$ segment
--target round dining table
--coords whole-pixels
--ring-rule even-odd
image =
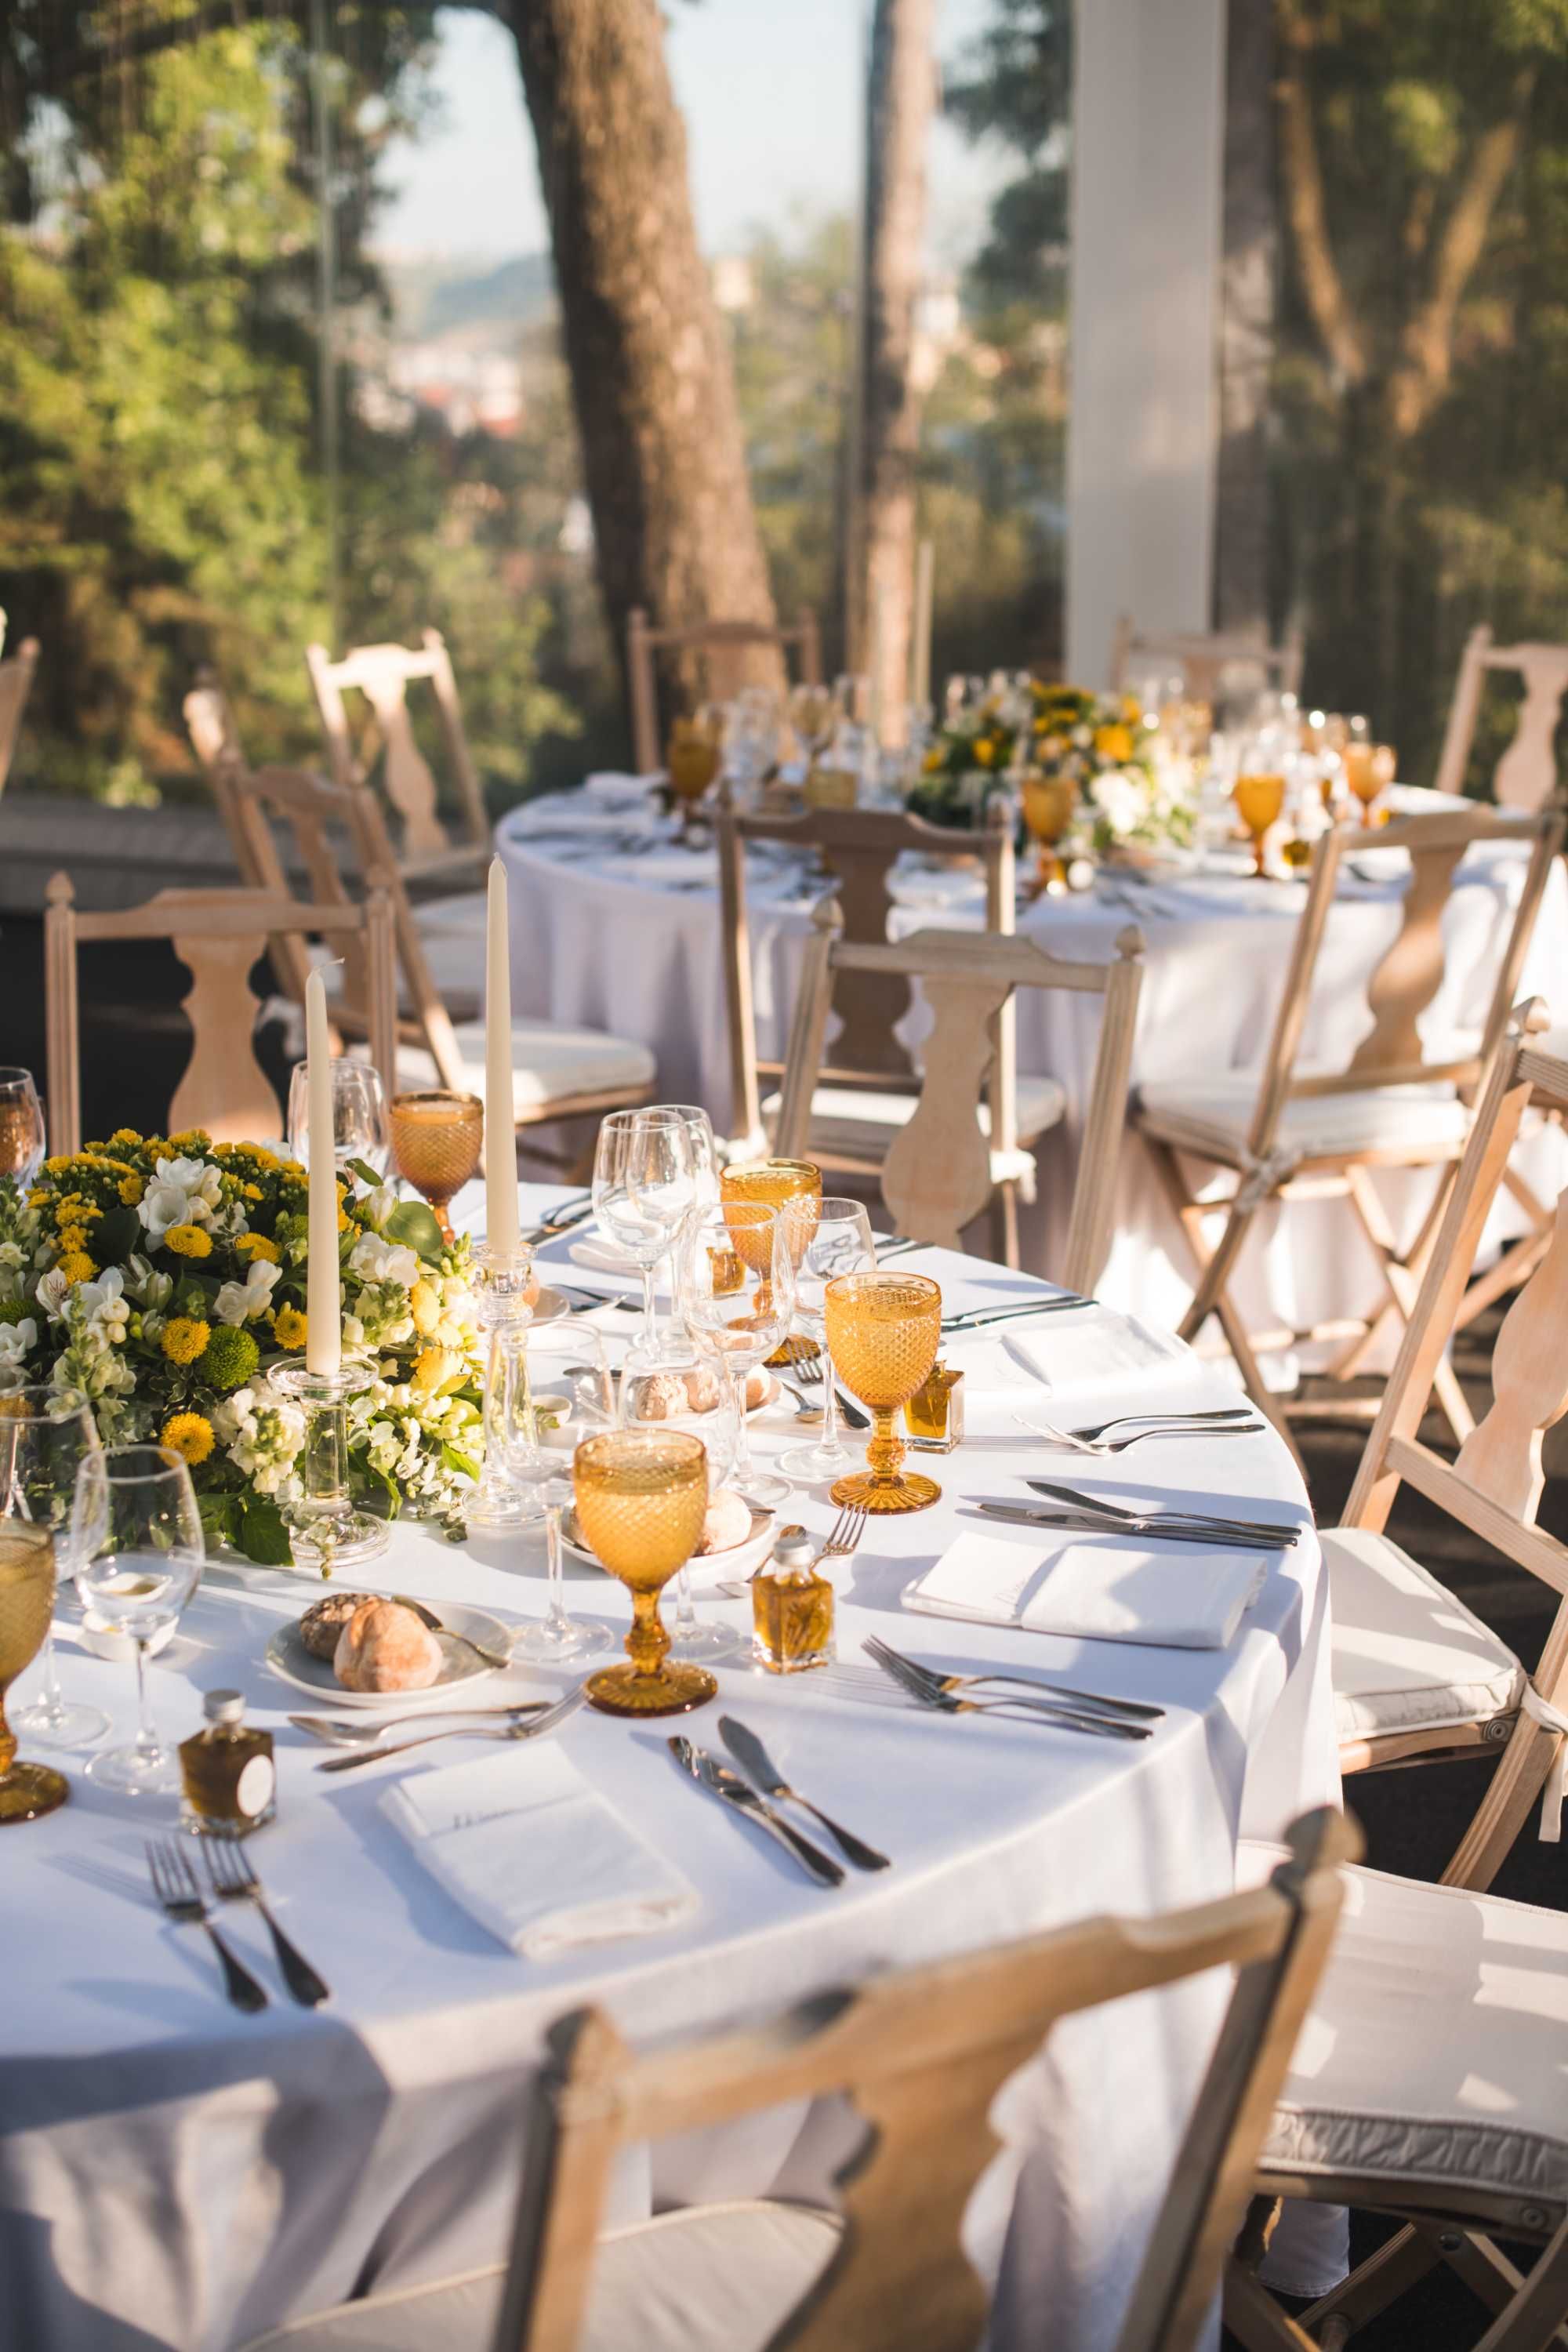
[[[490,1749],[458,1738],[337,1776],[318,1770],[330,1752],[289,1723],[302,1698],[268,1666],[268,1641],[322,1589],[296,1573],[214,1559],[173,1643],[149,1669],[160,1728],[172,1742],[198,1728],[204,1690],[232,1687],[277,1741],[278,1814],[246,1847],[282,1925],[332,1990],[313,2011],[289,1999],[257,1913],[226,1906],[222,1927],[271,1995],[258,2016],[230,2008],[205,1937],[164,1917],[151,1898],[143,1842],[175,1829],[174,1803],[100,1791],[65,1754],[70,1801],[43,1822],[5,1829],[0,2074],[0,2347],[19,2352],[226,2352],[265,2328],[360,2293],[420,2283],[502,2257],[517,2185],[527,2091],[552,2020],[598,2002],[634,2043],[704,2032],[893,1967],[946,1958],[1104,1910],[1140,1915],[1227,1891],[1240,1836],[1275,1837],[1302,1808],[1338,1798],[1325,1576],[1299,1474],[1274,1431],[1148,1442],[1100,1460],[1056,1452],[1037,1428],[1138,1410],[1236,1404],[1235,1393],[1172,1340],[1138,1375],[1089,1379],[1079,1346],[1067,1379],[1034,1393],[973,1397],[964,1443],[930,1466],[943,1491],[929,1510],[870,1522],[854,1557],[836,1562],[837,1662],[783,1679],[738,1656],[718,1664],[719,1703],[669,1722],[628,1723],[582,1708],[552,1736],[595,1791],[695,1895],[691,1915],[658,1931],[525,1958],[453,1900],[388,1818],[386,1793]],[[997,2102],[998,2157],[971,2202],[965,2245],[994,2292],[997,2352],[1110,2347],[1201,2072],[1225,1990],[1213,1976],[1070,2019]],[[902,1595],[979,1517],[980,1499],[1027,1501],[1025,1475],[1042,1472],[1113,1499],[1289,1519],[1299,1540],[1261,1555],[1261,1582],[1227,1647],[1198,1648],[1059,1635],[913,1613]],[[854,2124],[828,2102],[627,2158],[608,2221],[669,2203],[759,2192],[825,2196]],[[715,1750],[725,1709],[757,1732],[795,1785],[891,1860],[826,1890],[679,1770],[665,1744],[673,1730]],[[1152,1738],[1139,1743],[1080,1735],[1045,1722],[927,1711],[886,1681],[861,1650],[872,1633],[942,1669],[997,1666],[1162,1707]],[[530,1532],[452,1543],[432,1528],[399,1523],[364,1586],[486,1608],[510,1626],[545,1613],[543,1541]],[[57,1625],[65,1693],[132,1721],[132,1665],[89,1653],[76,1606],[62,1598]],[[950,1313],[1044,1295],[1043,1286],[985,1262],[925,1250],[900,1262],[938,1278]],[[562,1240],[542,1252],[559,1279],[610,1298],[585,1310],[616,1356],[632,1324],[618,1276],[584,1273]],[[629,1616],[625,1591],[590,1565],[568,1562],[567,1605],[618,1645]],[[558,1695],[582,1668],[511,1668],[479,1686],[486,1703]],[[798,1435],[795,1403],[784,1392],[755,1418],[754,1452],[766,1464]],[[718,1593],[712,1570],[696,1576],[698,1610],[746,1631],[749,1603]],[[782,1513],[825,1535],[835,1509],[823,1487],[798,1489]],[[1175,1596],[1205,1551],[1146,1545]],[[948,1360],[979,1369],[995,1332],[946,1342]],[[522,1187],[525,1223],[561,1194]]]
[[[500,823],[496,838],[510,884],[514,1003],[521,1013],[638,1039],[658,1052],[661,1097],[704,1105],[721,1135],[731,1128],[731,1056],[715,848],[685,846],[637,779],[607,776],[521,806]],[[1306,895],[1304,881],[1249,876],[1247,853],[1224,847],[1168,873],[1105,866],[1087,889],[1034,898],[1021,882],[1017,930],[1063,958],[1109,961],[1119,935],[1134,925],[1144,940],[1143,976],[1131,1065],[1132,1085],[1262,1071]],[[1360,1317],[1384,1298],[1377,1265],[1338,1202],[1266,1207],[1232,1279],[1232,1293],[1254,1328],[1308,1328]],[[1016,1027],[1020,1074],[1055,1078],[1066,1093],[1066,1117],[1035,1144],[1037,1202],[1023,1213],[1024,1264],[1046,1272],[1061,1265],[1099,1034],[1100,998],[1037,989],[1018,992]],[[1366,985],[1398,930],[1410,866],[1402,853],[1373,852],[1343,870],[1321,956],[1299,1058],[1301,1068],[1342,1068],[1371,1024]],[[1419,1024],[1435,1049],[1477,1032],[1522,887],[1527,854],[1508,843],[1475,848],[1458,868],[1443,919],[1444,979]],[[746,890],[758,1055],[783,1057],[805,942],[826,880],[802,855],[761,843],[748,850]],[[1130,1130],[1120,1160],[1113,1246],[1099,1286],[1102,1297],[1175,1325],[1192,1296],[1194,1260],[1148,1155]],[[930,924],[980,929],[985,918],[979,874],[904,858],[892,877],[894,937]],[[1568,999],[1568,875],[1559,859],[1550,877],[1519,992],[1542,994],[1559,1018]],[[1380,1172],[1375,1180],[1393,1221],[1413,1233],[1432,1197],[1429,1175]],[[1520,1164],[1548,1199],[1568,1180],[1568,1152],[1555,1129],[1528,1146]],[[1409,814],[1451,805],[1445,795],[1396,786],[1394,804]],[[1524,1230],[1516,1206],[1505,1198],[1495,1213],[1490,1241]],[[917,1056],[925,1022],[918,1003],[899,1033]],[[1283,1383],[1319,1360],[1310,1354],[1276,1360]],[[1223,1195],[1235,1180],[1208,1171],[1210,1192]]]

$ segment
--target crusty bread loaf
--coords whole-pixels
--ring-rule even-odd
[[[374,1597],[363,1601],[341,1633],[333,1661],[337,1679],[347,1688],[362,1692],[392,1692],[424,1689],[434,1684],[441,1673],[444,1656],[434,1634],[414,1612],[394,1601]]]

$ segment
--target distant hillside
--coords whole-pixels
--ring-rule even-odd
[[[461,259],[449,265],[426,261],[384,264],[384,273],[394,296],[398,337],[423,340],[479,327],[525,328],[549,312],[555,303],[552,266],[546,254],[520,255],[476,275]]]

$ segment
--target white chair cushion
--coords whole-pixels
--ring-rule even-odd
[[[413,908],[416,926],[424,938],[442,933],[484,937],[487,926],[488,893],[482,890],[473,890],[425,900]]]
[[[1416,1152],[1463,1145],[1470,1115],[1447,1086],[1433,1087],[1387,1087],[1296,1098],[1286,1103],[1278,1124],[1276,1149],[1309,1158],[1373,1150]],[[1261,1085],[1260,1073],[1238,1074],[1201,1080],[1174,1080],[1142,1086],[1135,1094],[1134,1115],[1139,1126],[1163,1140],[1228,1165],[1245,1164],[1248,1137]]]
[[[533,1113],[549,1103],[577,1095],[637,1091],[652,1085],[658,1068],[653,1052],[642,1044],[598,1032],[515,1020],[512,1025],[514,1099],[518,1114]],[[482,1097],[485,1089],[485,1030],[483,1022],[456,1024],[455,1034],[461,1056],[461,1085]],[[400,1046],[397,1055],[397,1078],[400,1088],[416,1089],[441,1086],[433,1056],[422,1047]]]
[[[479,998],[484,982],[487,895],[475,891],[427,900],[413,908],[415,922],[434,986],[444,1000]]]
[[[1321,1530],[1320,1538],[1329,1574],[1332,1642],[1332,1679],[1339,1737],[1345,1741],[1488,1721],[1518,1708],[1525,1672],[1508,1646],[1429,1572],[1385,1536],[1362,1528]]]
[[[1555,2225],[1568,2206],[1568,1915],[1462,1889],[1436,1885],[1351,1868],[1339,1931],[1259,2161],[1262,2173],[1425,2184],[1436,2204],[1458,2189],[1501,2190],[1518,2198],[1517,2221],[1531,2231]],[[1237,1867],[1243,1880],[1257,1883],[1278,1856],[1268,1849],[1244,1845]]]
[[[896,1130],[910,1121],[921,1098],[915,1092],[880,1092],[830,1086],[819,1087],[813,1094],[809,1136],[810,1149],[862,1159],[881,1160]],[[1026,1144],[1060,1121],[1067,1108],[1064,1089],[1050,1077],[1018,1077],[1016,1088],[1018,1140]],[[772,1128],[783,1098],[775,1093],[763,1104],[763,1119]],[[990,1105],[981,1102],[978,1119],[983,1133],[990,1134]],[[1012,1164],[994,1169],[995,1181],[1020,1172]]]
[[[579,2352],[763,2352],[782,2323],[826,2269],[843,2236],[839,2217],[813,2209],[763,2200],[739,2200],[670,2213],[606,2236],[599,2243]],[[288,2325],[246,2346],[245,2352],[490,2352],[505,2273],[499,2265],[438,2284],[359,2301]]]

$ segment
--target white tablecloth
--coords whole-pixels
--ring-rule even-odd
[[[671,850],[636,855],[566,831],[581,796],[557,795],[515,811],[497,830],[511,892],[514,1001],[525,1013],[607,1028],[656,1048],[665,1098],[704,1103],[722,1133],[731,1114],[728,1033],[714,856]],[[1118,932],[1136,921],[1147,945],[1132,1070],[1133,1083],[1260,1071],[1283,987],[1305,885],[1202,874],[1149,884],[1120,877],[1087,892],[1021,907],[1018,929],[1062,956],[1109,959]],[[1232,1288],[1257,1328],[1284,1320],[1296,1329],[1363,1313],[1382,1296],[1373,1262],[1342,1202],[1268,1210],[1251,1235]],[[1047,1273],[1060,1265],[1099,1032],[1099,1000],[1060,992],[1022,991],[1017,1004],[1019,1070],[1058,1079],[1068,1094],[1067,1120],[1037,1145],[1040,1205],[1026,1221],[1026,1264]],[[1320,960],[1301,1066],[1341,1066],[1370,1024],[1365,984],[1399,926],[1404,878],[1346,876]],[[1459,870],[1445,919],[1446,981],[1420,1025],[1435,1040],[1478,1026],[1526,869],[1523,853],[1507,846],[1475,852]],[[1108,1301],[1175,1324],[1191,1297],[1193,1263],[1142,1145],[1130,1134],[1122,1156],[1114,1247],[1100,1289]],[[748,886],[759,1053],[782,1055],[812,902],[798,868],[771,856],[751,860]],[[978,928],[984,917],[977,877],[913,872],[896,877],[896,932],[933,922]],[[1559,860],[1551,877],[1521,993],[1542,993],[1559,1018],[1568,1007],[1568,879]],[[1394,1217],[1413,1228],[1431,1194],[1427,1177],[1379,1178]],[[1531,1171],[1550,1197],[1568,1178],[1568,1154],[1553,1133],[1539,1143]],[[1491,1238],[1521,1228],[1505,1202]],[[1410,808],[1441,805],[1434,793],[1401,791]]]
[[[451,1903],[377,1811],[395,1775],[490,1750],[458,1742],[338,1779],[313,1770],[323,1751],[286,1725],[299,1700],[261,1662],[268,1633],[320,1590],[280,1573],[212,1567],[152,1685],[169,1738],[196,1727],[201,1689],[231,1685],[279,1738],[279,1817],[250,1849],[285,1923],[335,1990],[331,2007],[308,2013],[283,1994],[259,1920],[230,1906],[223,1923],[274,1991],[258,2020],[228,2009],[204,1939],[163,1922],[145,1892],[142,1838],[172,1821],[173,1803],[117,1801],[74,1775],[70,1804],[43,1823],[5,1832],[4,1999],[0,2013],[0,2344],[8,2352],[219,2352],[263,2327],[370,2286],[410,2284],[498,2256],[509,2225],[524,2090],[551,2019],[594,1998],[636,2039],[710,2026],[890,1965],[946,1956],[1106,1908],[1141,1913],[1227,1889],[1237,1834],[1275,1835],[1297,1810],[1336,1796],[1324,1588],[1315,1538],[1270,1559],[1265,1590],[1229,1654],[1083,1643],[919,1618],[899,1610],[900,1589],[951,1540],[966,1496],[1015,1494],[1038,1453],[991,1407],[970,1444],[935,1465],[944,1500],[929,1513],[877,1523],[838,1578],[840,1661],[873,1629],[932,1660],[1018,1662],[1169,1707],[1157,1737],[1142,1748],[844,1696],[816,1675],[779,1682],[741,1664],[720,1666],[721,1704],[679,1722],[632,1727],[584,1710],[558,1736],[575,1763],[699,1891],[700,1914],[678,1930],[540,1964],[513,1958]],[[1020,2150],[994,2168],[970,2213],[973,2252],[997,2286],[995,2344],[1013,2352],[1110,2346],[1224,1993],[1208,1980],[1074,2021],[1004,2096],[1001,2119]],[[710,1745],[724,1705],[751,1723],[805,1790],[895,1858],[892,1870],[826,1895],[677,1773],[663,1741],[677,1727]],[[656,2152],[652,2191],[668,2199],[821,2186],[829,2150],[820,2111],[804,2132],[795,2112]],[[1285,1449],[1270,1433],[1219,1443],[1146,1444],[1089,1479],[1113,1492],[1307,1507]],[[448,1544],[403,1527],[371,1583],[537,1617],[545,1600],[540,1545],[530,1539]],[[62,1616],[66,1689],[131,1723],[132,1670],[84,1655]],[[1008,1281],[1000,1269],[933,1253],[920,1256],[955,1304],[981,1303]],[[623,1633],[624,1592],[586,1568],[571,1571],[570,1605]],[[647,2209],[648,2177],[629,2166],[618,2210]],[[775,1410],[759,1421],[760,1454],[795,1433]],[[816,1489],[789,1508],[823,1529],[832,1507]],[[506,1688],[551,1688],[564,1675],[518,1673]],[[1211,1402],[1206,1375],[1181,1401]],[[740,1622],[742,1604],[703,1600]]]

